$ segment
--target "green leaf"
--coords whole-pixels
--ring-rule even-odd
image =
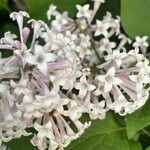
[[[149,124],[150,126],[150,101],[148,100],[146,104],[140,109],[134,112],[133,114],[127,115],[126,120],[127,132],[127,136],[128,134],[129,139],[133,138],[136,133],[140,130],[148,126]]]
[[[149,28],[150,22],[150,15],[149,17],[150,11],[150,0],[121,0],[121,20],[123,27],[125,31],[129,36],[133,38],[138,35],[140,36],[147,35],[150,37],[150,26]],[[149,41],[150,43],[150,38]]]
[[[80,138],[72,142],[72,144],[67,147],[66,150],[79,150],[83,149],[90,150],[98,150],[101,148],[104,150],[129,150],[129,146],[128,141],[125,130],[125,127],[120,126],[120,124],[118,124],[113,115],[109,113],[106,118],[105,120],[99,120],[93,121],[92,125],[90,126]]]
[[[150,146],[150,137],[145,134],[142,134],[142,131],[140,137],[139,137],[139,141],[142,144],[143,150],[146,150],[146,148],[148,148]],[[145,128],[148,131],[148,127],[147,128]],[[142,130],[143,131],[143,130]]]
[[[150,145],[149,147],[145,150],[150,150]]]
[[[22,138],[12,140],[11,142],[5,144],[9,147],[7,148],[10,148],[12,150],[34,150],[34,148],[30,142],[30,138],[28,137],[20,137]]]
[[[13,34],[19,35],[19,30],[16,22],[10,22],[12,23],[8,22],[10,23],[6,23],[0,26],[0,32],[1,30],[0,34],[0,38],[2,38],[4,36],[5,32],[8,32],[9,31]]]
[[[60,0],[26,0],[27,5],[29,12],[31,16],[32,17],[36,19],[41,19],[46,21],[47,20],[47,16],[46,14],[50,4],[54,4],[57,5],[58,9],[60,12],[67,11],[69,12],[69,16],[72,16],[73,17],[77,11],[75,5],[78,4],[83,4],[87,1],[85,0],[62,0],[64,1]]]
[[[5,10],[9,11],[9,9],[8,5],[7,0],[0,0],[0,9],[7,9]]]
[[[96,16],[96,17],[101,18],[103,18],[104,14],[105,16],[107,11],[108,11],[112,13],[113,17],[117,18],[115,17],[121,14],[120,13],[121,0],[116,0],[114,1],[110,0],[106,0],[105,3],[104,3],[101,5],[99,10]]]
[[[142,147],[142,145],[141,144],[136,142],[131,142],[130,140],[129,144],[130,150],[143,150]]]

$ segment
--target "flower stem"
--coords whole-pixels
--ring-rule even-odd
[[[142,129],[142,132],[149,137],[150,137],[150,133],[145,129]]]

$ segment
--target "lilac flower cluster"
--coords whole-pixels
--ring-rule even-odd
[[[137,37],[134,43],[120,31],[120,17],[113,19],[111,13],[107,12],[103,19],[94,21],[94,18],[101,4],[105,2],[104,0],[93,0],[93,9],[87,4],[83,6],[76,5],[77,10],[76,21],[70,18],[67,12],[61,13],[57,11],[55,5],[50,5],[47,16],[51,23],[50,27],[41,20],[30,19],[26,27],[23,21],[30,17],[28,13],[22,11],[10,13],[10,17],[17,22],[20,34],[19,37],[9,31],[5,33],[4,37],[0,39],[0,48],[3,52],[6,49],[12,50],[13,55],[5,58],[0,58],[0,143],[9,141],[14,138],[18,138],[22,136],[29,136],[34,133],[27,132],[28,127],[36,130],[30,142],[40,150],[44,150],[48,148],[48,150],[62,149],[70,144],[72,140],[76,139],[90,126],[91,122],[82,122],[81,119],[82,114],[87,113],[92,120],[99,118],[104,119],[107,111],[113,110],[116,113],[123,115],[129,114],[143,106],[148,99],[149,95],[150,71],[149,60],[146,58],[148,45],[146,36],[142,37]],[[126,45],[130,45],[134,48],[130,50],[126,50]],[[113,37],[117,38],[117,42],[112,40]],[[27,27],[31,25],[31,28]]]

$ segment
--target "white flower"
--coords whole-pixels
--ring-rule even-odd
[[[24,16],[28,18],[30,17],[28,13],[24,11],[20,11],[18,12],[14,12],[10,14],[10,18],[14,19],[12,20],[17,20],[18,19],[22,20],[23,15]]]
[[[74,49],[79,53],[80,58],[83,59],[85,55],[91,55],[91,50],[89,49],[91,45],[90,41],[90,37],[87,35],[81,34],[79,35],[81,39],[80,44],[80,46],[78,46]]]
[[[76,16],[77,16],[77,18],[85,17],[86,18],[90,18],[91,16],[89,9],[89,6],[91,6],[87,4],[83,6],[77,5],[76,6],[77,10],[78,8],[78,12]]]
[[[137,75],[137,73],[135,74],[129,75],[130,80],[136,83],[137,87],[137,89],[141,89],[142,90],[144,85],[147,85],[145,84],[150,83],[150,66],[148,66],[149,64],[149,62],[146,58],[145,61],[139,62],[135,65],[141,68],[140,69],[138,73]]]
[[[53,97],[51,97],[50,98],[51,94],[46,94],[48,95],[41,96],[37,95],[36,97],[35,106],[37,106],[37,109],[39,107],[44,109],[45,111],[47,108],[51,109],[52,101],[52,98],[54,99],[53,100],[57,100],[56,102],[59,100],[58,98],[58,100],[57,99]]]
[[[115,68],[113,67],[111,67],[108,71],[106,75],[100,75],[96,76],[96,79],[101,82],[104,82],[105,83],[104,88],[104,92],[109,92],[112,88],[113,85],[117,85],[121,84],[121,80],[119,78],[115,77]]]
[[[36,101],[34,101],[34,104],[36,107],[37,108],[41,111],[48,112],[52,111],[52,110],[57,108],[58,107],[61,109],[63,108],[60,108],[62,105],[68,103],[68,98],[67,100],[65,99],[61,99],[59,95],[56,91],[53,90],[43,96],[36,95],[35,98],[36,96]],[[59,110],[61,111],[63,110]]]
[[[47,141],[48,141],[46,137],[45,138],[41,138],[37,137],[34,133],[34,136],[31,140],[31,144],[32,142],[33,146],[38,146],[36,147],[40,150],[44,150],[47,149]]]
[[[49,62],[54,62],[56,59],[56,55],[52,53],[50,53],[44,52],[44,51],[43,47],[39,45],[35,45],[34,50],[35,51],[34,55],[31,54],[27,59],[26,57],[26,61],[30,64],[33,65],[37,65],[38,68],[42,73],[47,74],[48,65],[46,64]]]
[[[150,76],[146,74],[140,73],[137,75],[130,75],[129,77],[133,82],[137,83],[137,87],[138,86],[141,84],[143,85],[143,83],[147,84],[145,83],[150,83]],[[144,86],[142,86],[142,87],[143,87]],[[138,88],[139,88],[140,87],[138,87]]]
[[[30,19],[28,22],[29,24],[30,22],[33,29],[33,35],[31,44],[30,48],[31,52],[34,48],[36,41],[36,40],[39,36],[43,29],[44,28],[48,28],[46,23],[44,21],[40,20],[36,21],[35,19]]]
[[[139,61],[143,60],[144,58],[144,56],[143,55],[139,53],[139,48],[135,47],[135,49],[129,51],[128,54],[132,56]]]
[[[118,100],[117,100],[112,104],[109,106],[108,107],[113,110],[116,112],[114,113],[118,113],[122,116],[127,114],[128,112],[129,114],[132,113],[133,110],[131,106],[132,102],[128,102],[125,100],[118,98]]]
[[[119,50],[115,50],[114,49],[113,54],[110,54],[105,57],[105,59],[106,61],[113,60],[115,61],[118,67],[120,67],[122,64],[122,59],[126,57],[127,57],[127,53],[123,52],[120,52]]]
[[[49,7],[48,11],[47,12],[47,16],[48,20],[51,20],[51,17],[55,11],[57,7],[55,5],[51,4]]]
[[[39,124],[35,122],[34,125],[35,128],[38,132],[37,137],[41,139],[44,139],[42,138],[46,137],[50,139],[55,139],[54,136],[53,131],[52,124],[50,121],[44,125],[39,125]]]
[[[71,120],[75,120],[79,119],[82,115],[83,111],[83,108],[78,105],[76,101],[72,100],[71,100],[69,104],[70,104],[69,107],[69,109],[66,114],[70,116]]]
[[[54,150],[58,148],[58,147],[63,149],[63,145],[60,144],[53,140],[48,141],[50,142],[49,145],[49,149],[47,150]]]
[[[144,73],[145,74],[149,74],[150,72],[149,60],[146,58],[145,59],[141,61],[137,61],[139,62],[135,65],[138,67],[140,67],[140,72]]]
[[[78,120],[74,120],[73,122],[77,128],[79,132],[78,133],[79,137],[83,132],[84,134],[85,129],[87,129],[91,124],[91,122],[85,122],[84,124],[82,123]]]
[[[90,40],[90,36],[88,35],[83,34],[79,34],[80,40],[80,46],[86,48],[91,46]]]
[[[88,110],[89,108],[88,112],[90,116],[91,119],[95,119],[94,120],[98,118],[99,119],[104,119],[106,114],[106,109],[104,109],[105,105],[105,101],[104,100],[96,104],[94,104],[92,103],[88,105]]]
[[[138,35],[136,38],[136,40],[133,44],[134,47],[148,47],[148,42],[146,40],[149,38],[147,36],[143,36],[141,39]]]
[[[59,31],[61,30],[62,26],[68,23],[68,21],[64,18],[62,17],[64,16],[58,15],[57,14],[56,18],[57,19],[52,21],[52,26],[55,28]]]
[[[88,25],[86,20],[85,19],[81,19],[79,20],[80,28],[83,30],[87,29]]]
[[[0,93],[5,93],[9,88],[9,86],[5,84],[1,83],[0,84]]]
[[[50,78],[53,84],[55,90],[58,91],[61,85],[63,88],[63,89],[67,89],[71,90],[74,86],[76,79],[76,75],[73,69],[69,68],[68,68],[64,70],[60,70],[59,72],[59,70],[54,73],[56,74],[51,75]]]
[[[100,95],[104,92],[104,84],[105,86],[104,82],[99,82],[97,87],[95,91],[92,93],[97,96]]]
[[[105,3],[105,0],[91,0],[93,1],[103,3]]]
[[[100,43],[100,46],[98,50],[101,52],[102,52],[106,51],[108,54],[112,53],[112,49],[116,47],[116,43],[114,42],[110,42],[108,38],[103,38],[102,40],[101,38],[99,45]]]
[[[21,105],[19,106],[24,113],[25,114],[23,114],[25,118],[29,119],[33,116],[37,117],[41,117],[43,115],[37,111],[37,107],[36,109],[33,102],[34,101],[32,95],[28,94],[29,95],[26,95],[23,97],[23,101]]]
[[[11,34],[9,30],[8,32],[5,33],[3,38],[0,39],[2,40],[0,40],[2,44],[6,43],[4,44],[9,44],[13,45],[14,43],[14,39],[18,38],[17,37],[15,34]]]
[[[108,35],[108,33],[109,23],[106,23],[99,20],[96,20],[96,30],[94,36],[104,35],[106,38]]]
[[[6,78],[7,73],[8,75],[10,71],[11,73],[13,69],[12,67],[6,67],[8,66],[1,65],[0,68],[0,78],[3,78],[4,75]]]
[[[32,93],[30,92],[32,91],[27,88],[28,84],[28,80],[27,79],[23,79],[19,81],[18,84],[16,83],[12,80],[10,82],[11,87],[14,88],[13,92],[18,95],[23,94],[21,93],[26,94]]]
[[[120,39],[121,40],[117,48],[117,50],[122,50],[120,49],[124,50],[126,48],[124,46],[126,43],[131,44],[132,42],[132,40],[127,37],[125,37],[127,36],[123,34],[119,34],[118,39]]]
[[[78,82],[75,84],[75,88],[79,90],[79,96],[82,98],[86,96],[87,91],[93,91],[96,87],[93,85],[88,83],[86,77],[87,76],[83,76],[80,78],[80,82]]]
[[[10,18],[12,18],[12,20],[16,20],[17,21],[20,33],[21,42],[23,43],[23,37],[22,33],[23,27],[23,18],[24,16],[28,18],[30,17],[28,13],[24,11],[20,11],[18,12],[14,12],[10,14]]]
[[[17,56],[21,58],[23,65],[27,64],[26,63],[26,58],[30,57],[30,53],[31,51],[29,48],[28,50],[26,46],[23,42],[21,45],[21,49],[18,49],[14,50],[14,52]]]

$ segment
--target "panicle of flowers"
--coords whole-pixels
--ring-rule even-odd
[[[9,31],[5,33],[3,38],[0,39],[0,47],[2,54],[8,49],[12,51],[12,56],[5,57],[0,56],[0,130],[0,143],[9,141],[15,138],[32,135],[31,143],[40,150],[50,149],[48,150],[62,149],[70,144],[71,141],[80,137],[83,132],[91,125],[91,121],[85,122],[81,121],[82,114],[87,113],[91,120],[100,119],[105,119],[107,111],[112,110],[116,113],[123,115],[129,114],[143,106],[148,99],[149,93],[150,73],[150,68],[149,61],[146,57],[148,44],[146,35],[143,38],[137,37],[135,43],[120,31],[120,17],[113,18],[110,12],[107,12],[105,16],[101,20],[97,19],[95,21],[95,16],[101,4],[105,2],[104,0],[92,0],[94,4],[92,10],[89,4],[83,6],[75,5],[78,11],[75,20],[69,17],[67,12],[60,13],[55,5],[50,5],[47,15],[52,24],[49,26],[41,20],[29,19],[29,14],[23,11],[10,13],[10,17],[17,22],[19,30],[19,37]],[[33,128],[37,131],[33,133],[28,132],[27,128]],[[133,49],[129,50],[125,48],[128,44],[133,45]],[[112,41],[113,37],[118,41]],[[27,23],[24,22],[27,18]]]

